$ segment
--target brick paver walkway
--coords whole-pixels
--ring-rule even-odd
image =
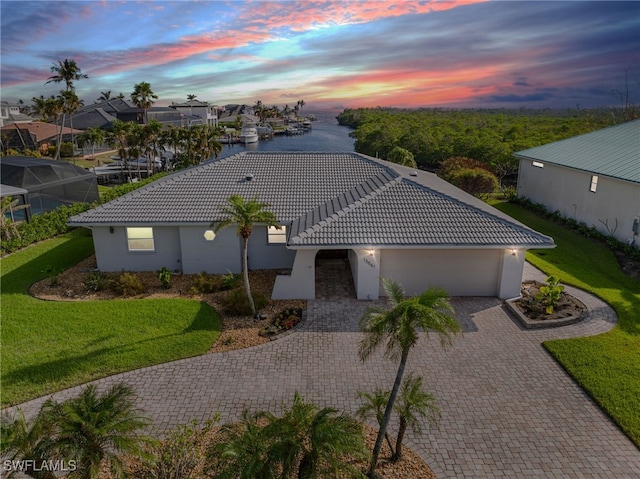
[[[640,452],[546,352],[541,345],[543,340],[597,334],[608,330],[615,325],[615,313],[601,301],[573,288],[568,291],[583,301],[591,310],[589,318],[575,325],[540,331],[525,330],[509,317],[499,300],[492,298],[454,298],[452,302],[465,332],[446,351],[441,348],[437,339],[422,337],[410,355],[408,369],[425,377],[428,388],[437,398],[442,410],[440,430],[426,431],[422,437],[407,436],[407,445],[426,460],[439,478],[465,477],[472,478],[516,477],[521,478],[640,478]],[[215,412],[220,412],[223,421],[236,421],[245,408],[279,413],[283,402],[290,402],[295,391],[321,406],[333,406],[353,414],[359,406],[358,392],[391,387],[397,366],[377,355],[364,364],[357,359],[357,346],[362,336],[358,328],[358,318],[370,302],[335,296],[339,272],[334,266],[327,270],[331,281],[319,277],[318,299],[308,303],[308,319],[296,332],[271,343],[248,349],[191,358],[122,374],[97,381],[101,387],[123,380],[136,388],[139,404],[162,430],[193,419],[203,420]],[[37,410],[44,398],[20,405],[28,415]],[[527,265],[524,278],[545,279],[540,273]],[[63,399],[78,393],[79,387],[56,393],[55,398]],[[352,292],[343,284],[341,290]]]

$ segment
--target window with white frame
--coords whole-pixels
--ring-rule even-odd
[[[598,177],[597,175],[593,175],[591,176],[590,191],[592,192],[596,192],[598,183]]]
[[[149,227],[126,227],[127,236],[128,250],[131,251],[155,251],[153,232],[153,228]]]
[[[544,164],[542,162],[534,161],[533,160],[532,164],[534,167],[543,168],[544,166]]]
[[[282,244],[286,243],[286,226],[280,226],[280,229],[270,226],[268,229],[268,244]]]

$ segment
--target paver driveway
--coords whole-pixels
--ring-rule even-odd
[[[492,298],[454,298],[452,302],[465,332],[446,350],[442,350],[437,339],[422,337],[410,355],[408,370],[425,377],[429,389],[437,397],[442,410],[440,431],[427,431],[420,437],[408,436],[406,444],[426,460],[439,478],[459,477],[478,478],[510,477],[535,478],[640,478],[640,452],[541,347],[541,342],[547,339],[595,334],[609,330],[616,323],[613,311],[602,302],[578,290],[566,288],[591,308],[590,318],[576,325],[541,331],[524,330],[508,316],[499,300]],[[346,288],[336,280],[326,284],[331,297],[308,302],[308,320],[296,332],[271,343],[248,349],[197,357],[130,372],[97,381],[102,387],[124,380],[137,390],[138,403],[160,428],[166,428],[195,419],[202,420],[219,411],[223,421],[235,421],[244,409],[280,412],[282,403],[291,401],[295,391],[321,406],[333,406],[353,414],[359,406],[358,391],[371,391],[378,387],[390,388],[397,366],[377,354],[364,364],[357,359],[357,346],[362,337],[357,324],[362,311],[372,303],[337,297]],[[26,414],[33,413],[45,399],[41,398],[21,405]],[[79,387],[56,393],[55,398],[62,399],[77,394]],[[539,272],[527,266],[524,278],[544,279]]]

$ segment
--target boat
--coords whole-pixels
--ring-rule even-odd
[[[247,144],[254,143],[258,142],[259,138],[257,129],[253,126],[243,126],[239,138],[240,143]]]

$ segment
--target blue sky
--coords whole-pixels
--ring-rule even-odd
[[[156,106],[184,100],[189,93],[213,104],[241,103],[292,106],[302,98],[309,108],[336,108],[365,106],[514,108],[593,107],[621,104],[615,92],[629,86],[632,100],[640,104],[640,1],[478,1],[474,0],[428,1],[134,1],[27,1],[1,0],[1,83],[3,100],[29,102],[33,96],[58,94],[60,84],[45,84],[53,64],[66,58],[73,59],[89,78],[76,82],[76,92],[87,103],[92,103],[104,91],[129,96],[135,84],[146,80],[159,97]]]

